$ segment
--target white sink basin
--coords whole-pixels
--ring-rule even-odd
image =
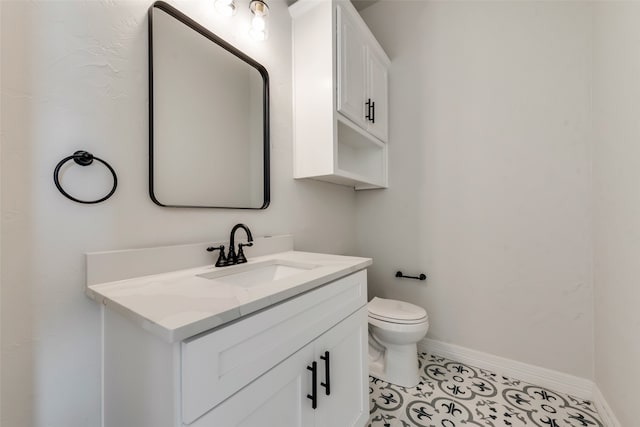
[[[253,264],[243,264],[238,266],[228,267],[228,270],[223,269],[199,275],[199,277],[226,284],[246,288],[267,284],[288,277],[306,272],[317,267],[317,265],[293,262],[275,259]]]

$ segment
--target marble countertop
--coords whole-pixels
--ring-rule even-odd
[[[169,342],[179,341],[240,318],[370,266],[373,260],[367,258],[353,257],[295,251],[289,251],[251,258],[248,263],[235,266],[218,268],[205,266],[87,286],[87,295],[108,308],[119,312],[150,332]],[[314,268],[256,286],[246,288],[204,278],[199,275],[223,271],[230,274],[252,268],[252,264],[262,263],[270,260],[277,260],[293,263],[312,264]]]

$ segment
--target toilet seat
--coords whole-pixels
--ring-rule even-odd
[[[368,317],[382,322],[390,323],[402,325],[409,325],[420,324],[428,321],[428,317],[426,316],[419,319],[411,320],[405,320],[386,317],[373,314],[369,313]]]
[[[374,297],[368,304],[368,313],[369,317],[380,321],[398,324],[418,324],[428,321],[428,317],[425,309],[421,307],[406,302],[389,299],[385,299]]]

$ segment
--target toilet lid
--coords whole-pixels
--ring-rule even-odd
[[[368,312],[376,317],[391,319],[398,321],[412,321],[424,319],[427,315],[426,310],[423,308],[406,302],[375,297],[368,303]]]

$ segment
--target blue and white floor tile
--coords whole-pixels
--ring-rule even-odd
[[[415,388],[407,388],[393,385],[370,376],[370,414],[369,427],[458,427],[462,426],[495,427],[605,427],[599,417],[593,403],[517,380],[497,375],[491,372],[446,359],[438,356],[421,353],[419,357],[422,382]]]

